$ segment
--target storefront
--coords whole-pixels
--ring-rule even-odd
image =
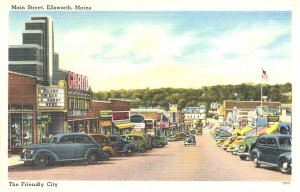
[[[34,115],[33,106],[29,105],[9,105],[8,122],[9,127],[8,134],[9,135],[8,139],[9,149],[14,149],[12,153],[16,153],[20,152],[23,147],[29,144],[35,143],[34,142]]]
[[[128,133],[132,130],[135,125],[135,124],[130,122],[130,112],[128,111],[113,111],[113,115],[112,120],[113,121],[112,134],[120,134],[120,135]]]
[[[67,118],[66,126],[64,132],[71,133],[76,132],[80,132],[89,133],[93,130],[97,129],[97,125],[98,121],[97,117],[88,117],[86,113],[90,108],[91,98],[90,89],[88,83],[88,79],[86,76],[69,71],[67,71],[67,93],[68,97],[67,102],[67,113],[66,120]]]
[[[8,148],[9,154],[17,154],[21,152],[26,145],[36,142],[36,133],[35,129],[36,125],[36,90],[37,78],[32,76],[13,72],[9,72],[8,109]]]
[[[96,133],[100,133],[108,135],[108,134],[112,134],[112,123],[113,111],[111,110],[99,110],[98,117],[99,115],[99,125],[97,131],[96,129]]]
[[[60,133],[64,133],[65,127],[64,119],[65,115],[67,106],[66,100],[66,82],[62,81],[57,85],[45,86],[37,85],[37,143],[42,143],[46,142],[54,135]]]

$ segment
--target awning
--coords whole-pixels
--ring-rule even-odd
[[[265,127],[257,131],[257,135],[261,135],[266,133],[265,132],[270,128],[267,127]],[[256,133],[255,132],[255,134],[256,134]]]
[[[238,132],[239,134],[243,135],[247,132],[252,130],[253,128],[249,126],[247,126],[245,127]]]
[[[135,124],[133,123],[124,123],[122,124],[116,124],[115,126],[119,128],[120,129],[131,128],[135,126]]]
[[[240,130],[241,129],[238,128],[234,129],[231,133],[232,135],[237,134]]]
[[[280,122],[275,122],[268,130],[267,129],[265,133],[268,134],[275,133],[273,132],[278,132],[278,128],[277,130],[279,123]]]

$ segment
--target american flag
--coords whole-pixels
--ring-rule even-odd
[[[267,73],[263,68],[262,70],[262,78],[267,81],[269,80]]]

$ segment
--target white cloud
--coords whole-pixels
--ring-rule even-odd
[[[228,33],[226,33],[222,36],[213,40],[210,42],[214,45],[214,49],[209,52],[208,57],[216,57],[220,58],[227,54],[236,55],[234,56],[241,57],[248,56],[252,55],[253,57],[262,56],[265,54],[269,54],[265,50],[268,45],[281,35],[286,33],[289,29],[285,28],[287,27],[276,24],[272,23],[272,24],[265,26],[258,26],[250,27],[246,29],[241,29],[243,30],[236,29]]]
[[[270,82],[288,82],[289,80],[284,81],[274,69],[287,73],[290,68],[286,58],[275,58],[270,56],[278,54],[282,56],[285,51],[285,57],[289,58],[290,43],[282,44],[274,48],[266,47],[271,43],[279,36],[286,33],[289,30],[277,25],[272,25],[268,27],[250,27],[247,29],[235,29],[213,39],[208,38],[205,44],[212,48],[204,50],[199,48],[196,54],[189,54],[183,55],[183,51],[190,45],[198,42],[197,36],[191,32],[182,34],[172,33],[171,28],[167,26],[157,25],[152,26],[136,25],[132,25],[125,28],[123,32],[116,35],[107,30],[74,32],[67,34],[61,39],[56,47],[60,55],[60,67],[66,69],[89,76],[90,84],[95,90],[112,89],[123,89],[153,87],[200,87],[205,85],[224,84],[233,84],[245,82],[260,82],[261,66],[270,72]],[[179,57],[182,59],[176,61],[174,57]]]

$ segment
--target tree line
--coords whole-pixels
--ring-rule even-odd
[[[179,110],[191,106],[197,106],[204,105],[208,107],[210,103],[215,102],[221,103],[225,100],[257,101],[260,101],[261,97],[261,84],[245,83],[235,85],[224,85],[204,86],[200,88],[156,88],[134,89],[127,90],[123,89],[118,90],[102,91],[92,93],[92,99],[97,100],[107,100],[111,98],[131,100],[132,108],[145,107],[159,107],[167,109],[169,108],[170,104],[177,104]],[[263,96],[267,96],[268,100],[286,103],[292,103],[292,97],[290,93],[292,92],[292,83],[285,83],[287,84],[263,85]]]

